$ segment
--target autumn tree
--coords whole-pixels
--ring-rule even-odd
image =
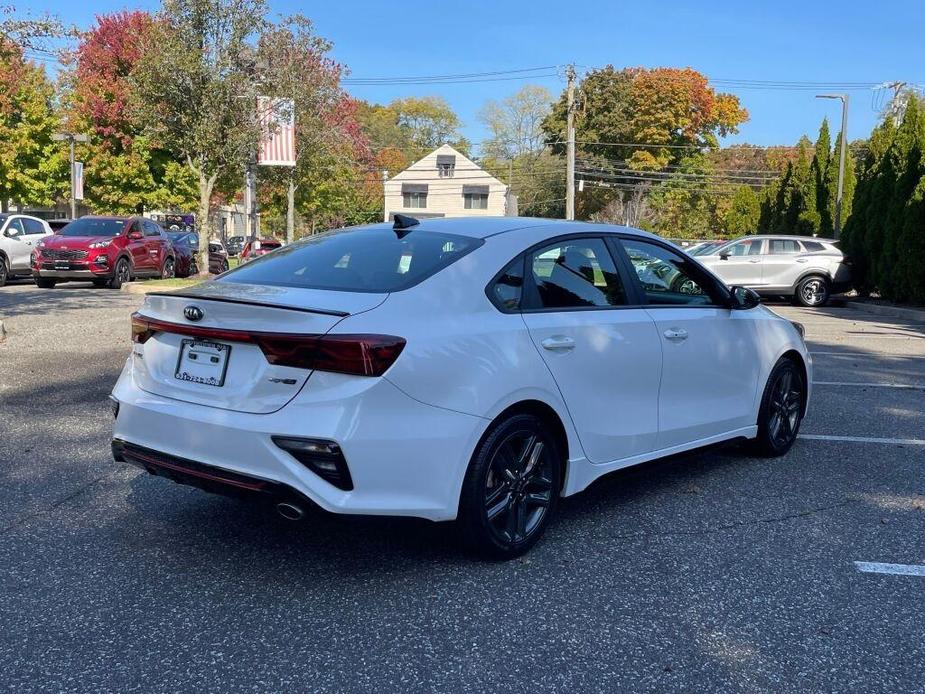
[[[60,147],[50,138],[60,125],[54,106],[54,88],[42,67],[27,59],[21,46],[13,41],[7,33],[0,33],[0,203],[5,212],[10,199],[21,205],[48,205],[53,203],[56,196],[64,191],[67,174]]]
[[[81,146],[85,162],[86,196],[91,207],[111,213],[131,213],[140,208],[184,209],[196,204],[196,182],[192,173],[171,149],[167,140],[156,142],[142,132],[142,125],[130,108],[133,87],[132,74],[141,57],[141,49],[154,30],[154,19],[147,12],[134,11],[98,16],[94,27],[82,34],[73,58],[73,67],[67,79],[70,88],[67,98],[71,132],[88,132],[91,143]]]
[[[267,25],[265,0],[165,0],[152,30],[142,42],[142,55],[132,74],[134,102],[146,133],[154,142],[167,143],[180,154],[198,183],[198,222],[201,238],[208,239],[212,233],[211,211],[213,192],[220,178],[241,170],[256,148],[260,130],[254,112],[260,76],[255,43]],[[200,243],[199,267],[208,268],[208,243]]]

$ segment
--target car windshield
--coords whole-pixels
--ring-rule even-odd
[[[119,235],[125,226],[125,220],[84,217],[71,222],[60,231],[59,235],[63,236],[78,237],[95,237],[99,236],[110,237],[114,237]]]
[[[717,248],[724,242],[708,242],[689,251],[689,254],[694,256],[703,255],[709,254],[712,250]]]
[[[479,239],[439,233],[416,229],[400,237],[393,229],[373,228],[354,228],[329,232],[297,242],[239,267],[217,281],[347,291],[383,293],[402,290],[414,285],[454,262],[481,244]]]

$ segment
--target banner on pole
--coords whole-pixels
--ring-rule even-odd
[[[257,101],[258,120],[261,128],[261,140],[258,152],[258,164],[268,166],[296,166],[295,140],[294,101],[290,99],[263,97],[258,96]]]
[[[74,163],[74,196],[75,200],[84,200],[84,163],[76,160]]]

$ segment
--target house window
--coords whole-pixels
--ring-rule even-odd
[[[439,178],[453,178],[455,171],[455,155],[437,155],[437,170]]]
[[[427,193],[417,192],[409,192],[407,193],[403,193],[403,206],[406,208],[426,208]]]
[[[464,209],[488,209],[488,194],[466,193],[464,196]]]
[[[489,186],[485,185],[463,185],[464,209],[488,209],[488,204]]]
[[[427,207],[427,198],[428,186],[425,184],[402,184],[403,208],[415,208],[419,209]]]

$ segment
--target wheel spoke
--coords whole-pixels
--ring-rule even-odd
[[[532,437],[533,442],[526,465],[523,471],[523,476],[526,477],[530,476],[533,472],[543,452],[544,448],[543,442],[536,439],[536,437]]]
[[[527,526],[527,511],[526,504],[522,498],[514,507],[512,514],[516,519],[516,530],[518,539],[522,539],[526,536]]]
[[[502,499],[487,509],[487,517],[490,522],[494,521],[499,515],[510,511],[512,500],[511,496],[509,494],[505,494]]]
[[[522,450],[519,455],[517,460],[518,464],[518,468],[521,472],[525,471],[532,455],[532,452],[536,444],[537,438],[535,435],[530,435],[527,439]]]
[[[530,493],[524,496],[524,503],[529,503],[531,506],[544,508],[549,506],[550,500],[548,494],[539,492],[537,493]]]
[[[510,542],[514,542],[517,540],[518,520],[518,509],[521,505],[518,500],[512,498],[507,513],[506,534]]]

